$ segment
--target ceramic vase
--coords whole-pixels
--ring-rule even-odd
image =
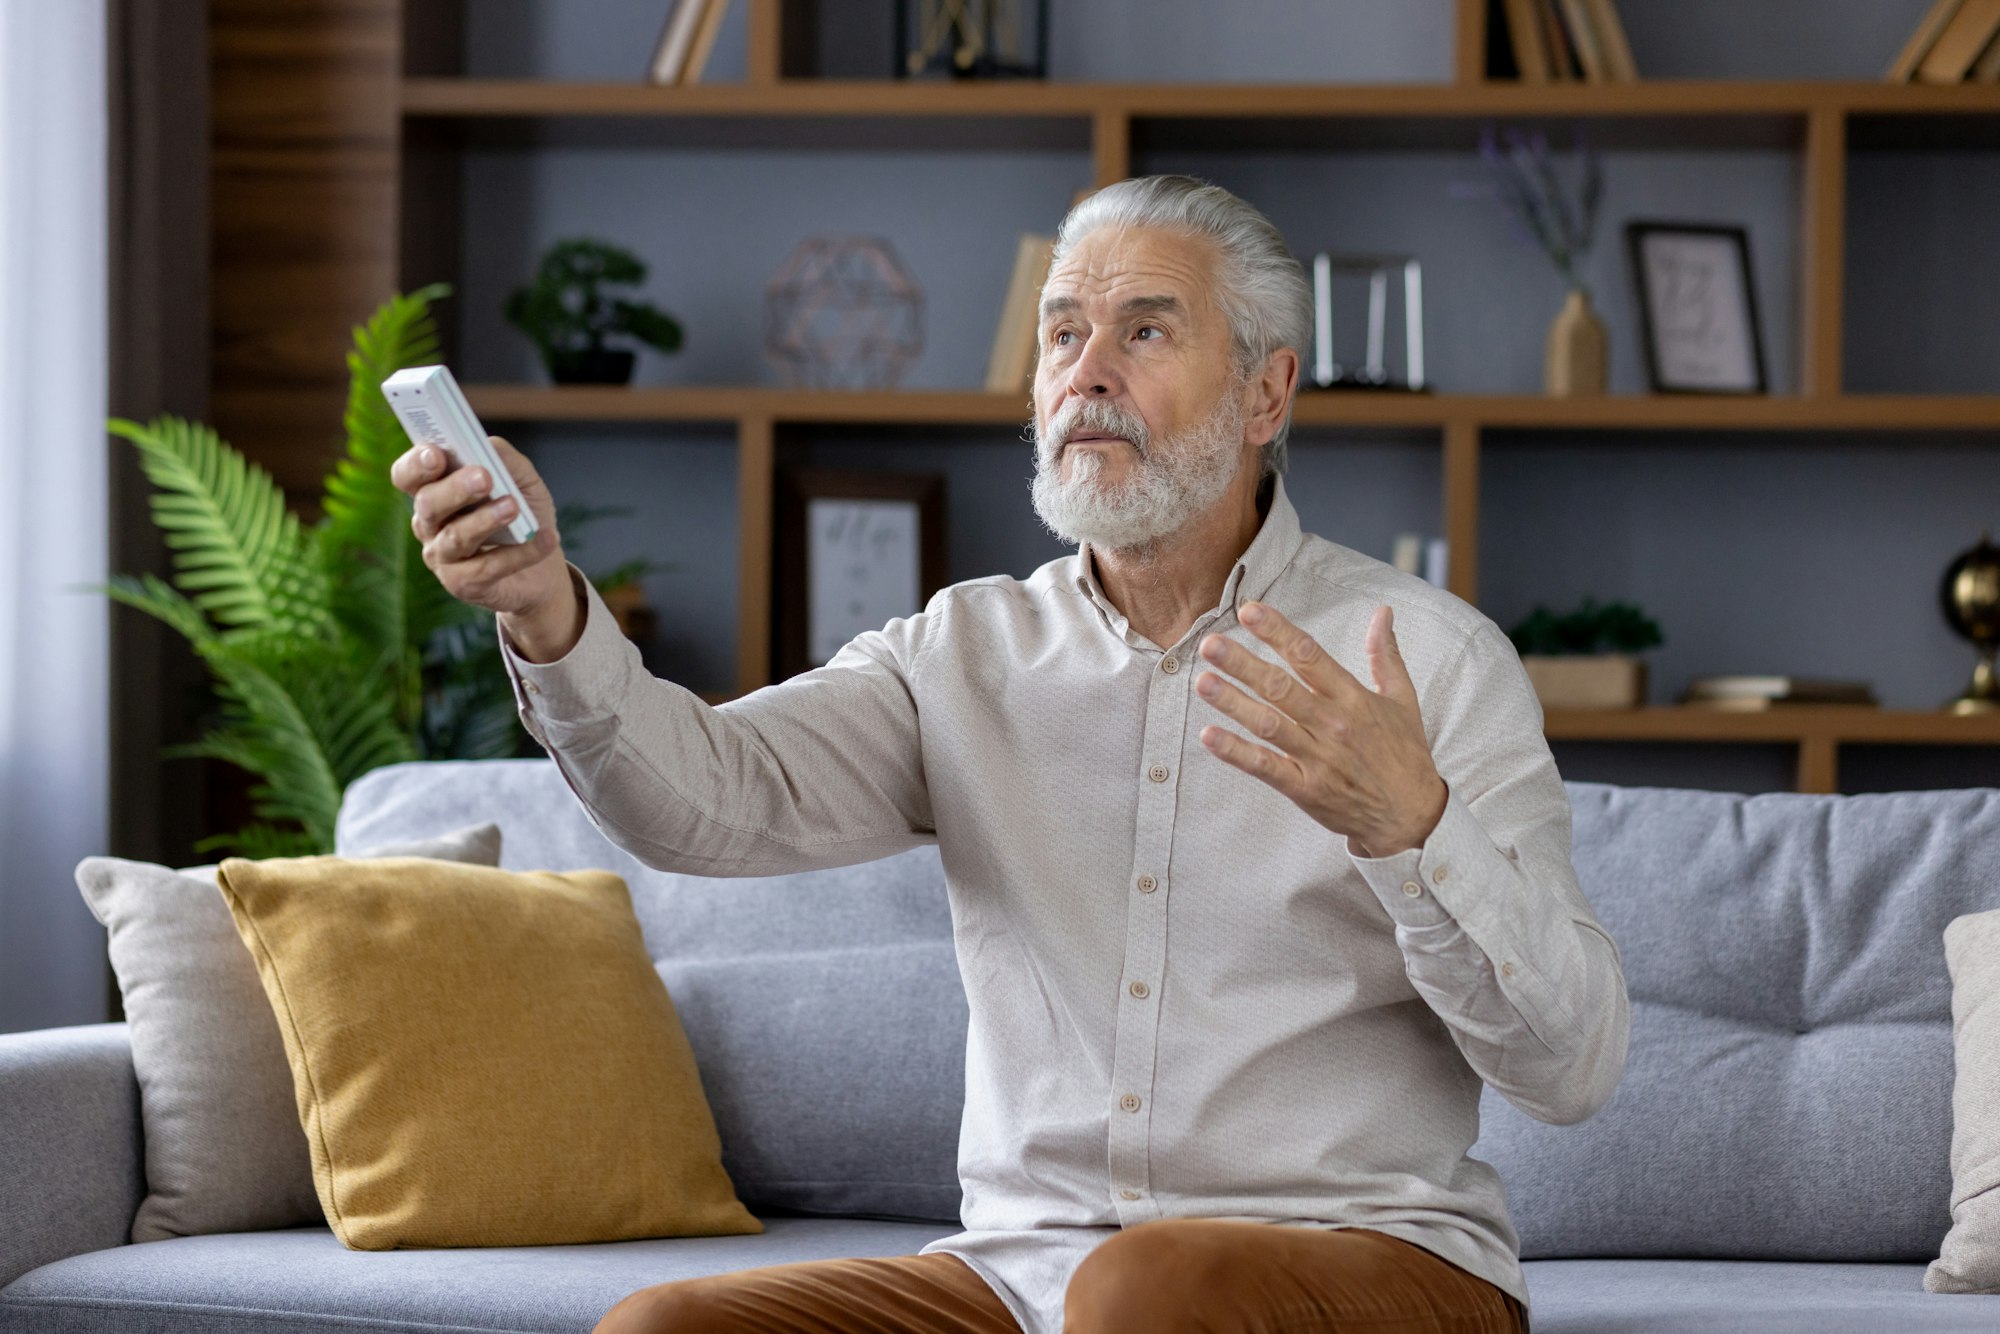
[[[1606,391],[1608,336],[1605,326],[1591,306],[1586,291],[1573,287],[1551,328],[1546,345],[1545,388],[1550,396],[1598,395]]]

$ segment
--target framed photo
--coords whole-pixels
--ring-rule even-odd
[[[902,474],[805,468],[781,470],[777,476],[775,596],[775,676],[781,680],[826,663],[857,633],[881,629],[889,620],[916,614],[945,582],[944,477],[936,474]]]
[[[1661,222],[1629,222],[1625,228],[1637,292],[1650,386],[1657,393],[1761,394],[1768,390],[1745,228],[1738,226]]]

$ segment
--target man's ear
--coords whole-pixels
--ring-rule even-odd
[[[1249,399],[1246,410],[1246,439],[1259,445],[1266,443],[1277,433],[1297,385],[1300,363],[1298,352],[1288,347],[1281,347],[1269,354],[1261,370],[1247,387]]]

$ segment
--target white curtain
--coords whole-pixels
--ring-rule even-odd
[[[0,1033],[106,1020],[108,986],[103,931],[84,907],[73,878],[78,859],[109,850],[109,598],[74,588],[107,579],[107,120],[105,0],[0,0]]]

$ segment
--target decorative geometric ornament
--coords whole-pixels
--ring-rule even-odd
[[[924,295],[885,237],[860,235],[809,237],[798,245],[766,284],[766,354],[794,387],[865,389],[893,388],[922,351]]]

